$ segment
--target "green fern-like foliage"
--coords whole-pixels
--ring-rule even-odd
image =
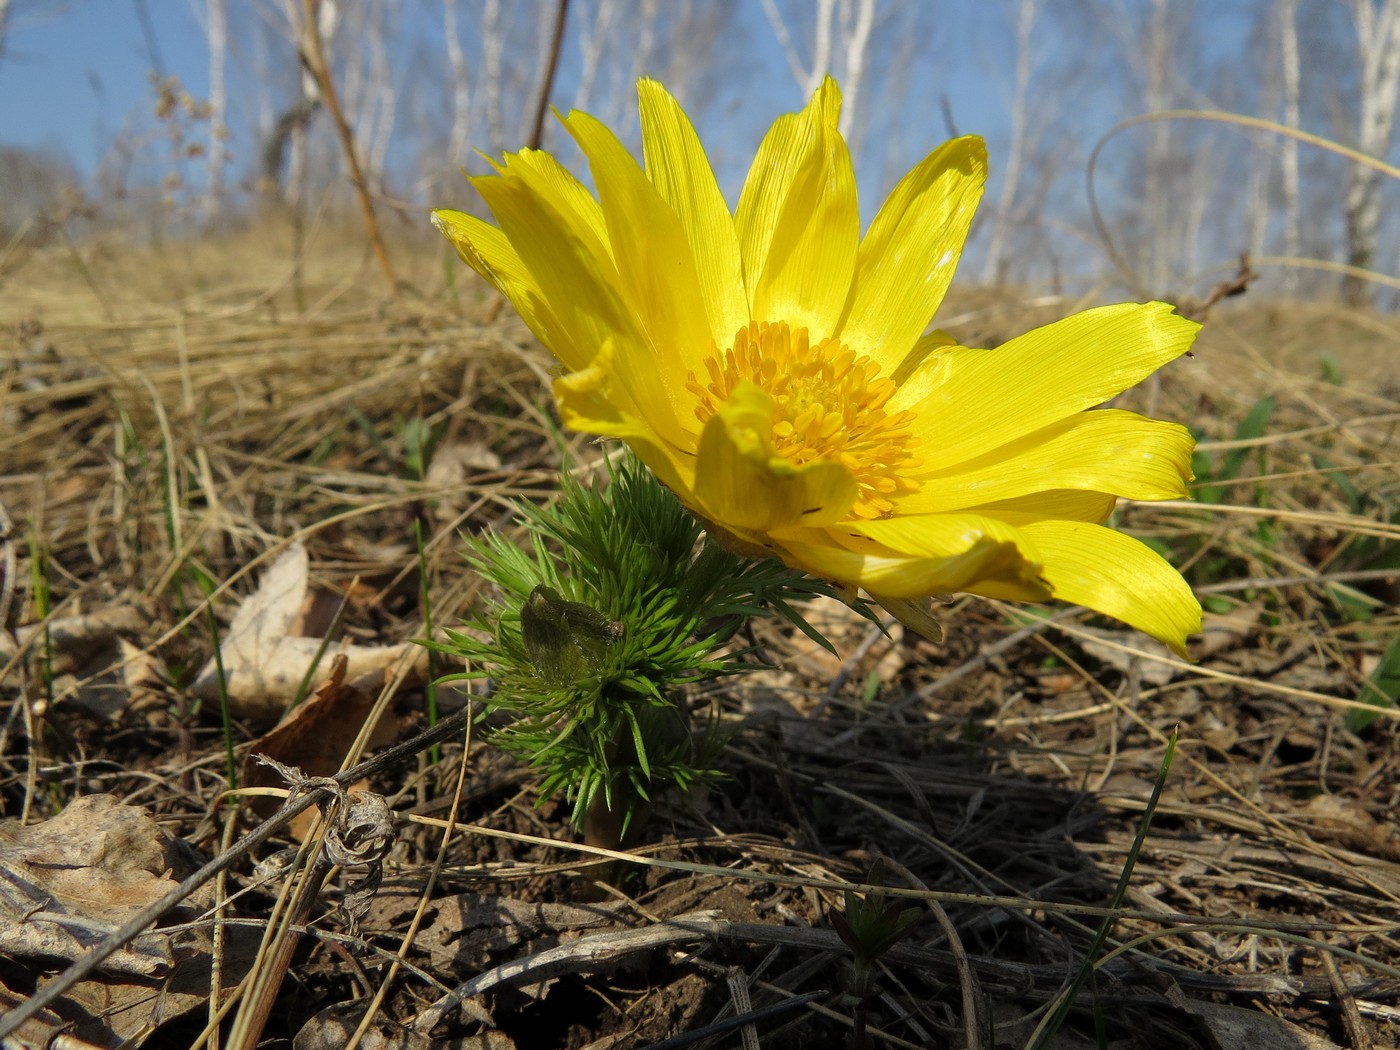
[[[684,687],[759,666],[751,651],[732,642],[747,619],[777,611],[820,640],[793,605],[833,589],[776,562],[747,560],[703,537],[701,525],[643,465],[628,455],[609,468],[606,485],[585,485],[565,472],[560,499],[550,506],[516,505],[528,538],[523,548],[497,532],[468,540],[467,563],[496,587],[499,596],[478,612],[471,632],[449,630],[447,643],[433,647],[466,660],[467,670],[448,679],[490,677],[493,687],[483,699],[488,709],[510,711],[516,717],[492,735],[492,742],[522,757],[541,774],[540,802],[562,790],[571,802],[573,822],[582,828],[590,811],[606,810],[616,818],[620,839],[662,790],[686,787],[714,773],[713,762],[722,740],[713,714],[695,726],[681,701]]]

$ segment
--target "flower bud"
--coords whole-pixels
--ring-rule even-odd
[[[589,605],[567,600],[551,587],[541,584],[533,590],[521,608],[521,623],[524,642],[532,663],[540,677],[551,684],[558,685],[579,679],[599,669],[612,645],[622,635],[622,624],[609,620]]]

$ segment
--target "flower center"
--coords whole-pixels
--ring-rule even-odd
[[[805,327],[793,332],[786,323],[751,323],[736,334],[732,347],[719,353],[716,349],[704,359],[709,384],[702,384],[693,371],[688,375],[687,388],[698,397],[696,413],[702,424],[714,415],[741,381],[753,382],[774,400],[771,439],[774,452],[798,467],[816,461],[837,461],[853,475],[859,492],[851,514],[862,519],[880,518],[892,511],[894,499],[919,488],[908,473],[922,462],[913,454],[918,442],[909,431],[915,412],[886,413],[885,406],[898,389],[892,379],[880,377],[877,363],[831,338],[811,347]]]

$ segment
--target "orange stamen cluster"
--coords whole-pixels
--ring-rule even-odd
[[[898,389],[892,379],[880,377],[878,365],[868,357],[858,355],[837,340],[828,338],[812,348],[805,327],[793,332],[786,323],[751,323],[736,334],[732,348],[706,356],[707,385],[690,372],[686,386],[697,398],[696,414],[702,424],[714,415],[741,381],[753,382],[774,400],[771,439],[774,453],[798,467],[817,461],[837,461],[854,476],[859,494],[851,514],[864,520],[882,517],[893,509],[893,500],[917,489],[918,483],[907,475],[921,463],[913,454],[917,441],[909,431],[915,412],[886,413],[885,407]]]

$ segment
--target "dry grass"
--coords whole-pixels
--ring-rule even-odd
[[[1327,306],[1218,305],[1193,358],[1127,398],[1130,405],[1196,424],[1227,453],[1240,420],[1267,394],[1278,406],[1219,505],[1130,506],[1126,526],[1171,546],[1223,615],[1199,664],[1167,660],[1076,612],[1030,625],[986,601],[959,602],[944,646],[883,638],[840,610],[823,610],[841,661],[770,625],[763,640],[779,670],[752,677],[720,697],[739,730],[726,759],[727,779],[661,817],[615,915],[626,928],[709,909],[705,933],[582,974],[563,966],[543,997],[499,989],[484,1000],[517,1046],[640,1046],[815,991],[819,996],[755,1024],[763,1047],[838,1045],[849,1022],[838,946],[823,913],[882,854],[891,886],[911,888],[929,915],[888,959],[875,1012],[876,1045],[1020,1046],[1080,966],[1132,849],[1173,728],[1181,740],[1099,968],[1053,1044],[1130,1046],[1229,1046],[1229,1023],[1263,1046],[1400,1046],[1400,836],[1393,822],[1397,754],[1388,717],[1358,737],[1342,722],[1399,625],[1395,577],[1355,576],[1367,539],[1400,543],[1400,395],[1395,369],[1400,323]],[[517,322],[462,279],[450,290],[435,242],[394,246],[407,294],[391,307],[372,270],[320,233],[295,269],[283,234],[266,230],[226,241],[135,252],[100,246],[47,250],[8,267],[0,310],[10,368],[0,376],[0,505],[12,523],[1,613],[12,630],[43,618],[31,552],[40,552],[51,618],[142,604],[148,618],[123,634],[159,672],[106,708],[83,702],[86,667],[45,675],[42,631],[0,650],[0,814],[40,821],[76,795],[109,792],[154,812],[170,832],[215,855],[232,839],[218,704],[195,702],[187,686],[212,649],[205,600],[225,619],[273,553],[295,537],[310,547],[314,583],[343,600],[342,630],[365,645],[422,637],[424,590],[439,624],[462,619],[476,589],[458,559],[457,531],[506,527],[501,501],[523,493],[547,498],[559,460],[548,436],[547,359]],[[406,1022],[449,987],[502,963],[587,936],[566,905],[580,894],[562,810],[533,810],[530,782],[503,756],[473,744],[462,784],[459,831],[440,858],[438,832],[403,823],[379,894],[352,942],[402,954],[417,972],[388,970],[383,954],[349,955],[329,932],[298,945],[266,1034],[288,1038],[316,1011],[384,991],[379,1015]],[[461,740],[372,782],[401,812],[445,816],[464,764]],[[1071,307],[977,293],[954,300],[940,322],[970,341],[990,344]],[[411,474],[408,420],[440,427],[439,449],[469,449],[463,476],[423,483]],[[401,738],[422,721],[423,687],[389,689],[379,708]],[[225,915],[265,923],[277,884],[237,898]],[[159,1030],[149,1046],[189,1046],[205,1022],[186,1018]],[[0,981],[25,993],[36,977],[0,958]],[[419,579],[414,522],[425,530],[427,579]],[[250,883],[247,860],[233,865],[224,893]],[[266,727],[233,722],[240,747]],[[734,1046],[736,1030],[695,1045]],[[450,1013],[444,1032],[477,1027]],[[1324,354],[1344,383],[1323,378]]]

